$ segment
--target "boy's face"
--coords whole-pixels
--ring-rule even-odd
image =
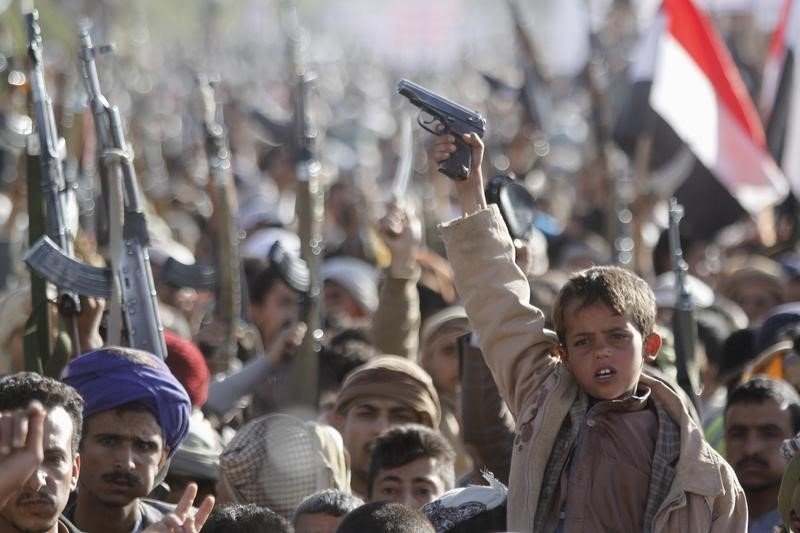
[[[300,313],[301,304],[299,295],[285,283],[277,280],[264,297],[261,303],[251,303],[250,309],[252,321],[258,329],[265,347],[269,347],[276,339],[284,327],[297,321]]]
[[[383,397],[366,396],[356,400],[348,410],[340,427],[345,447],[350,454],[352,471],[366,478],[369,468],[372,442],[375,438],[391,428],[405,424],[421,422],[419,415],[407,405],[397,400]]]
[[[569,304],[565,311],[565,325],[566,337],[563,341],[562,356],[567,366],[572,372],[581,388],[591,397],[600,400],[609,400],[621,398],[631,393],[636,389],[644,361],[654,361],[661,346],[661,337],[654,333],[643,339],[642,335],[626,317],[618,314],[603,302],[597,302],[579,309],[577,303]]]
[[[410,462],[395,468],[381,468],[378,473],[373,483],[371,501],[389,501],[404,504],[417,509],[441,496],[446,490],[446,485],[437,468],[437,460],[431,457],[420,457]]]

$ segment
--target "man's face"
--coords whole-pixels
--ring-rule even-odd
[[[0,530],[15,530],[29,532],[45,532],[56,531],[58,517],[65,507],[70,493],[76,486],[80,467],[80,457],[72,452],[73,423],[67,412],[61,406],[50,410],[45,418],[43,442],[44,456],[43,462],[20,490],[9,498],[8,502],[0,511]]]
[[[366,477],[368,472],[370,460],[370,446],[375,438],[391,428],[410,423],[420,423],[419,417],[416,412],[406,405],[396,400],[379,397],[366,397],[355,400],[345,415],[342,434],[345,446],[351,457],[351,469],[359,475]]]
[[[300,310],[300,298],[298,294],[282,281],[278,280],[272,286],[260,303],[254,303],[250,306],[252,319],[260,333],[266,348],[276,339],[281,329],[298,321]]]
[[[640,376],[644,360],[653,361],[661,345],[661,338],[656,334],[652,334],[645,339],[627,318],[616,313],[604,303],[599,302],[577,309],[577,302],[567,306],[565,310],[565,325],[566,337],[563,341],[563,358],[581,388],[591,397],[600,400],[610,400],[620,398],[634,391]]]
[[[353,319],[364,318],[367,314],[349,290],[333,280],[325,280],[323,287],[324,308],[327,314],[331,316],[341,316]]]
[[[425,369],[431,376],[437,389],[447,394],[455,394],[460,386],[459,355],[457,339],[464,332],[460,329],[448,328],[447,330],[435,335],[430,346],[430,355],[426,360],[424,365]]]
[[[782,441],[793,436],[790,411],[786,409],[781,409],[777,402],[771,399],[758,402],[745,402],[735,403],[728,408],[725,417],[725,425],[726,453],[728,462],[732,465],[743,488],[747,491],[756,491],[779,486],[787,463],[780,451]]]
[[[373,483],[371,501],[389,501],[404,504],[417,509],[441,496],[446,490],[445,482],[437,471],[437,460],[430,457],[421,457],[399,467],[388,469],[380,469]]]
[[[763,319],[772,308],[780,304],[781,300],[775,292],[774,285],[766,280],[756,278],[754,279],[749,279],[744,283],[739,284],[732,293],[731,299],[740,306],[745,313],[752,324],[760,324]]]
[[[156,474],[167,459],[168,451],[164,445],[161,429],[153,415],[146,411],[122,411],[108,410],[92,415],[89,419],[81,447],[81,454],[85,466],[80,479],[80,490],[89,492],[94,499],[108,506],[124,507],[136,499],[147,495],[153,488]]]
[[[321,513],[304,513],[298,516],[294,530],[297,533],[335,533],[339,525],[343,521],[344,516],[337,517],[332,515],[320,512]]]

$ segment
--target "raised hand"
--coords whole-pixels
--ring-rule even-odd
[[[463,135],[462,139],[471,149],[471,166],[467,179],[454,182],[459,199],[460,207],[464,215],[486,208],[487,204],[485,198],[482,166],[484,147],[482,140],[475,133]],[[433,156],[436,162],[440,163],[450,157],[456,150],[455,137],[451,134],[441,134],[434,139],[434,151]]]
[[[145,529],[143,533],[195,533],[199,532],[205,523],[214,506],[215,500],[213,496],[207,496],[200,505],[196,512],[192,512],[192,505],[197,494],[197,485],[194,483],[189,483],[174,511],[168,514],[160,521]]]
[[[20,409],[0,413],[0,476],[0,508],[4,507],[7,501],[16,491],[20,489],[41,464],[43,460],[43,438],[45,414],[43,407],[39,402],[34,401],[25,409]]]
[[[412,210],[401,208],[396,202],[388,202],[386,214],[378,221],[377,230],[383,241],[391,253],[391,260],[390,269],[394,276],[405,277],[415,266],[422,236],[421,223]]]
[[[300,346],[308,328],[304,322],[295,322],[284,327],[270,347],[267,347],[265,354],[271,367],[277,366],[284,362],[288,361],[296,352]]]

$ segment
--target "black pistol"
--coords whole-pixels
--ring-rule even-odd
[[[457,150],[439,166],[439,171],[454,180],[463,180],[467,178],[471,162],[471,148],[463,141],[462,136],[469,133],[476,133],[479,137],[483,137],[485,131],[486,121],[478,112],[472,111],[430,91],[410,81],[404,79],[399,82],[398,93],[409,99],[411,103],[420,108],[421,112],[417,121],[420,126],[434,135],[454,134]],[[435,131],[438,124],[443,125],[443,131]]]

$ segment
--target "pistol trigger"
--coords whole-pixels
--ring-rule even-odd
[[[434,135],[439,135],[445,132],[447,130],[437,131],[436,125],[443,124],[440,119],[424,110],[418,115],[417,121],[419,126],[430,133]]]

